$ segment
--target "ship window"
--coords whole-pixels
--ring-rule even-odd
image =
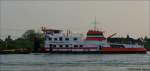
[[[70,40],[68,39],[70,38],[65,38],[66,41]]]
[[[66,45],[66,47],[69,47],[69,45]]]
[[[78,45],[74,45],[74,47],[78,47]]]
[[[61,47],[63,47],[63,45],[58,46]]]
[[[56,45],[52,45],[55,47],[56,47]]]
[[[83,45],[80,45],[80,47],[83,47]]]
[[[52,39],[50,36],[49,40],[51,41]]]
[[[51,47],[52,47],[52,44],[48,45]]]
[[[59,37],[59,40],[62,41],[62,37]]]
[[[75,42],[77,39],[78,38],[74,38]]]
[[[57,38],[54,38],[54,40],[57,40]]]
[[[122,45],[109,45],[113,48],[124,48],[124,46]]]
[[[99,46],[100,49],[102,46]]]

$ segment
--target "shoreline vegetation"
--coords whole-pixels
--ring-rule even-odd
[[[44,46],[44,34],[40,32],[35,32],[35,30],[34,30],[30,29],[32,30],[27,30],[22,36],[16,39],[12,39],[11,36],[12,35],[10,35],[3,40],[0,37],[0,54],[19,54],[34,53],[41,53]],[[142,38],[141,37],[136,39],[132,38],[128,35],[126,37],[122,37],[108,38],[107,39],[108,42],[118,43],[129,44],[140,44],[144,45],[145,48],[149,51],[150,51],[150,38],[149,38],[145,36],[146,37]]]

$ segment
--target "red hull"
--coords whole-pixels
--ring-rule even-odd
[[[147,53],[147,50],[144,48],[101,48],[100,52],[103,53]]]

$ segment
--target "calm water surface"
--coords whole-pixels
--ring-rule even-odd
[[[16,54],[0,55],[0,71],[150,71],[150,53],[146,54]]]

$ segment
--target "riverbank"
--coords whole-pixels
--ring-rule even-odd
[[[27,54],[32,52],[32,50],[31,49],[27,49],[21,48],[19,49],[2,49],[0,50],[0,54]]]

